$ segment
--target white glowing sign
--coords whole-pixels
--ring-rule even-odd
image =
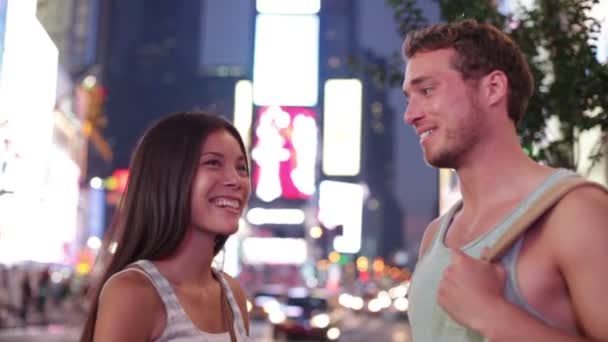
[[[251,125],[253,113],[253,93],[251,80],[241,80],[236,83],[235,88],[234,118],[234,124],[241,136],[244,142],[246,151],[248,151],[250,146]]]
[[[361,149],[361,127],[362,105],[362,86],[360,81],[356,79],[333,79],[325,82],[323,118],[323,149],[322,168],[325,175],[332,176],[355,176],[360,172]]]
[[[260,108],[255,133],[255,141],[251,154],[254,165],[253,178],[256,196],[263,201],[270,202],[280,197],[292,199],[307,199],[315,192],[315,169],[318,131],[314,110],[303,108],[274,107]]]
[[[252,224],[258,225],[267,224],[293,224],[295,225],[304,223],[305,219],[305,213],[300,209],[275,209],[255,208],[251,208],[246,215],[248,221]]]
[[[255,38],[253,76],[253,99],[255,104],[259,106],[277,105],[292,106],[316,106],[318,98],[319,19],[317,15],[276,15],[262,14],[257,16]]]
[[[328,227],[334,227],[338,225],[342,225],[343,231],[341,236],[337,236],[333,243],[334,249],[339,252],[353,254],[359,252],[361,247],[362,233],[362,210],[364,193],[362,185],[349,183],[325,180],[321,182],[319,189],[319,213],[318,218],[321,223]]]
[[[257,11],[261,13],[292,14],[314,14],[319,12],[321,3],[321,0],[288,0],[290,1],[282,0],[257,0],[256,5]]]
[[[461,197],[458,178],[454,170],[450,169],[439,169],[439,211],[441,216],[450,209]]]
[[[249,264],[294,264],[299,265],[304,263],[307,258],[307,245],[305,239],[287,238],[263,238],[251,237],[244,240],[242,244],[243,258],[244,263]]]

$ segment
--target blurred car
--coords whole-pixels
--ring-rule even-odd
[[[289,296],[280,311],[275,311],[270,314],[269,319],[273,327],[273,336],[275,340],[290,340],[298,338],[311,339],[319,341],[337,341],[341,332],[339,326],[341,315],[339,309],[330,304],[327,298],[313,294],[307,294],[302,296]]]
[[[287,296],[284,288],[276,286],[270,286],[256,292],[253,297],[249,314],[250,319],[255,320],[267,320],[270,313],[280,309],[281,304],[284,303]]]

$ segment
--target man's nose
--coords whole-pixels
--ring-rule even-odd
[[[407,124],[412,125],[420,118],[422,117],[422,112],[419,107],[415,102],[410,99],[407,104],[403,119]]]

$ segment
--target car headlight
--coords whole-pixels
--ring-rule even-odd
[[[311,325],[318,328],[324,328],[328,326],[330,322],[330,319],[328,315],[324,313],[320,314],[318,314],[312,317],[311,321]]]
[[[279,324],[284,322],[286,320],[286,316],[282,311],[278,310],[274,310],[269,313],[268,319],[269,319],[271,323],[275,324]]]

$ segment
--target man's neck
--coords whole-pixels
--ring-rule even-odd
[[[477,213],[494,204],[524,196],[534,185],[538,183],[538,179],[548,172],[548,168],[541,166],[525,155],[517,140],[503,137],[494,139],[480,146],[463,165],[456,170],[459,178],[461,192],[466,211]]]

